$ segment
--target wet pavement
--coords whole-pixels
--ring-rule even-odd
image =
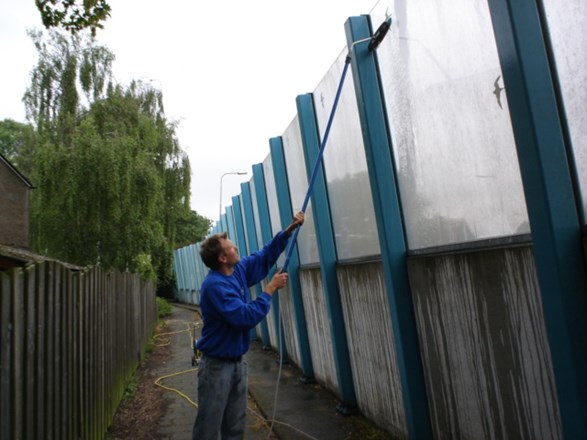
[[[249,401],[245,436],[246,440],[276,439],[289,440],[305,439],[334,440],[349,438],[349,433],[353,428],[353,420],[358,416],[346,417],[341,415],[336,408],[339,402],[333,394],[316,384],[305,384],[300,382],[301,373],[295,366],[287,364],[282,365],[281,372],[278,354],[271,350],[263,350],[259,341],[254,341],[246,357],[249,367]],[[199,336],[201,321],[197,308],[173,305],[171,316],[166,319],[169,335],[161,336],[168,338],[171,346],[171,355],[167,362],[157,369],[158,383],[166,388],[166,396],[169,400],[168,410],[160,422],[158,434],[158,438],[164,440],[190,440],[197,409],[197,368],[192,365],[192,338]],[[277,410],[273,408],[277,401]],[[352,436],[357,439],[362,437]]]

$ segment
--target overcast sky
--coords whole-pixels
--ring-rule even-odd
[[[240,193],[240,182],[251,179],[251,166],[262,161],[269,153],[269,138],[281,135],[295,116],[295,99],[297,95],[312,92],[345,46],[344,24],[348,17],[368,14],[378,0],[261,0],[249,2],[234,0],[200,2],[192,0],[110,0],[111,16],[96,38],[117,56],[113,67],[115,79],[125,85],[132,79],[148,80],[163,92],[165,111],[168,118],[181,121],[177,133],[181,148],[188,153],[192,167],[192,209],[213,220],[218,219],[221,175],[226,172],[247,171],[247,176],[228,175],[223,178],[223,206],[230,204],[232,196]],[[29,74],[36,63],[37,55],[26,29],[43,27],[33,0],[0,0],[0,47],[3,63],[0,73],[0,121],[7,117],[25,123],[25,114],[22,96],[29,83]]]

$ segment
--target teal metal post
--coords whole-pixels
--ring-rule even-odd
[[[235,228],[237,244],[239,251],[243,254],[248,254],[248,251],[244,234],[244,228],[242,216],[242,210],[239,196],[232,196],[232,202],[234,209]]]
[[[246,220],[246,231],[248,238],[249,247],[248,252],[249,254],[259,250],[254,218],[250,187],[249,182],[241,183],[241,197]],[[271,349],[270,340],[266,318],[261,323],[261,332],[264,349]],[[259,282],[254,286],[257,296],[262,293],[262,288]],[[251,331],[254,336],[254,328]]]
[[[350,359],[344,321],[342,305],[336,272],[336,251],[325,178],[322,165],[316,178],[311,199],[316,230],[322,280],[328,314],[333,346],[334,360],[342,405],[339,409],[343,412],[353,412],[356,408],[356,397],[350,365]],[[319,134],[313,101],[311,93],[297,96],[296,102],[308,177],[309,181],[320,149]]]
[[[300,353],[300,360],[303,377],[302,380],[307,383],[314,381],[314,374],[304,308],[299,275],[299,258],[296,246],[292,254],[287,270],[291,300],[295,316],[295,325]],[[275,181],[282,230],[290,224],[293,217],[292,206],[287,177],[287,172],[282,140],[281,137],[270,138],[270,149]]]
[[[220,232],[228,232],[228,228],[226,214],[227,213],[223,213],[220,218]]]
[[[181,249],[176,249],[174,252],[174,268],[176,281],[176,285],[178,298],[179,300],[179,295],[181,287],[182,282],[181,279],[181,270],[180,253]]]
[[[536,263],[545,319],[549,340],[563,429],[565,439],[585,438],[587,431],[587,318],[587,281],[585,257],[581,247],[580,223],[576,195],[573,190],[571,172],[545,41],[546,28],[536,1],[524,0],[489,0],[489,4],[515,139],[531,228]]]
[[[368,50],[368,42],[356,44],[351,53],[351,63],[367,162],[372,195],[380,243],[385,283],[389,304],[396,349],[396,354],[402,387],[402,395],[409,438],[418,439],[432,438],[432,434],[426,389],[418,337],[416,320],[409,283],[406,261],[407,247],[390,141],[383,99],[379,84],[378,69],[374,53]],[[368,16],[349,18],[345,24],[348,47],[352,47],[353,42],[371,37],[371,31]]]
[[[196,290],[196,294],[194,304],[199,305],[200,303],[200,288],[203,281],[207,273],[207,267],[203,263],[199,254],[200,245],[201,244],[197,243],[192,246],[196,262],[197,275]]]
[[[233,243],[237,244],[237,239],[236,234],[234,217],[233,212],[233,207],[231,206],[227,206],[226,208],[226,212],[227,228],[229,237]]]
[[[272,239],[271,223],[265,184],[265,178],[262,164],[254,164],[252,167],[255,186],[257,204],[260,223],[260,227],[263,243],[266,243]],[[284,330],[281,325],[281,321],[279,317],[280,312],[279,295],[273,295],[271,311],[273,315],[274,327],[275,334],[280,336],[280,340],[276,342],[277,348],[282,350],[280,352],[280,357],[283,362],[288,362],[287,348],[285,343]],[[269,270],[268,278],[272,278],[276,271],[275,266]]]
[[[196,263],[195,256],[193,252],[193,248],[190,244],[189,246],[185,247],[187,258],[187,272],[189,279],[189,289],[186,302],[189,304],[194,304],[194,296],[197,288],[196,267]]]

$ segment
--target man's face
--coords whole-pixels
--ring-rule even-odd
[[[227,240],[222,240],[222,245],[223,251],[219,258],[220,262],[227,265],[227,266],[232,267],[236,265],[240,261],[240,257],[239,255],[237,246],[232,243],[229,239],[225,239]]]

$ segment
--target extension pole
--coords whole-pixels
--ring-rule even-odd
[[[317,176],[321,163],[326,144],[337,107],[346,75],[350,64],[351,59],[350,54],[346,58],[344,67],[328,122],[318,155],[316,159],[315,163],[306,194],[302,206],[301,211],[305,213]],[[285,273],[289,264],[300,228],[298,227],[295,231],[292,239],[288,247],[284,264],[281,271]]]
[[[388,17],[380,26],[372,37],[364,40],[357,41],[352,45],[346,58],[345,63],[333,105],[322,142],[315,163],[308,187],[301,210],[305,213],[321,163],[331,127],[338,104],[344,83],[351,60],[351,54],[355,44],[363,42],[369,41],[368,51],[372,51],[376,49],[384,38],[390,27],[392,18]],[[300,228],[298,227],[295,231],[292,239],[288,247],[284,264],[281,270],[284,274],[286,272],[296,243]]]

